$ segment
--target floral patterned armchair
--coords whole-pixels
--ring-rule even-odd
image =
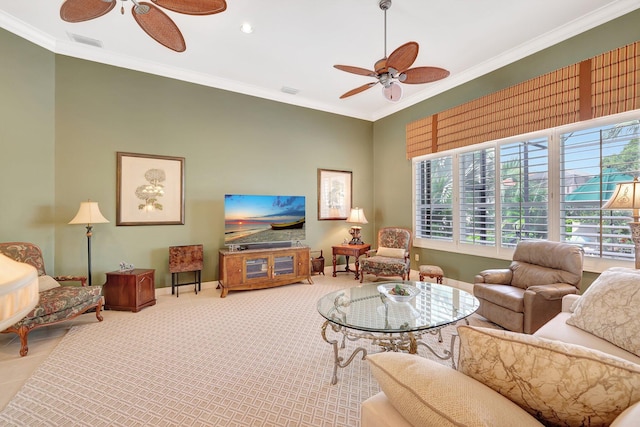
[[[39,247],[31,243],[23,242],[8,242],[0,244],[0,253],[16,261],[25,263],[34,266],[38,272],[39,288],[39,303],[24,318],[12,326],[0,332],[5,333],[15,333],[19,335],[21,343],[20,355],[25,356],[28,351],[27,336],[34,329],[74,318],[95,307],[97,320],[102,322],[103,318],[100,313],[102,305],[102,288],[98,286],[86,286],[86,276],[59,276],[53,277],[46,275],[42,253]],[[81,282],[82,286],[60,286],[59,281],[70,281]]]
[[[373,274],[376,276],[401,276],[403,280],[409,280],[410,270],[410,249],[412,246],[412,232],[404,228],[392,227],[381,228],[378,232],[378,240],[377,249],[368,251],[367,257],[360,260],[361,273],[360,280],[362,284],[365,273]]]

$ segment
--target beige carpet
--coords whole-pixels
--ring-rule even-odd
[[[189,305],[151,307],[126,318],[74,327],[0,414],[0,425],[21,426],[350,426],[358,426],[360,402],[379,391],[366,362],[358,358],[340,372],[338,385],[330,385],[332,370],[332,347],[322,340],[320,333],[323,318],[316,312],[316,302],[324,293],[359,284],[345,274],[336,278],[314,275],[315,285],[299,284],[264,290],[231,293],[222,300],[217,290],[204,291]],[[443,329],[446,343],[454,326]],[[473,317],[472,324],[487,325],[478,317]],[[434,358],[421,347],[422,356]],[[365,341],[348,346],[368,346]]]

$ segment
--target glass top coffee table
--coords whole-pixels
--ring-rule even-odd
[[[356,348],[346,360],[340,354],[340,349],[344,349],[346,340],[355,341],[362,339],[370,340],[384,351],[406,351],[413,354],[417,353],[419,345],[425,347],[442,360],[451,359],[454,366],[453,353],[455,334],[452,337],[449,349],[444,349],[442,355],[421,339],[427,333],[440,336],[438,341],[442,343],[441,328],[464,319],[474,313],[479,305],[478,300],[468,292],[445,285],[424,282],[405,281],[379,282],[344,289],[332,292],[322,297],[317,304],[318,311],[326,320],[323,324],[321,333],[324,340],[334,347],[334,368],[331,384],[337,384],[337,369],[347,367],[360,352],[365,359],[368,350],[362,347]],[[341,337],[341,342],[328,336],[328,327]],[[408,293],[412,295],[394,295],[392,290],[397,285],[405,290],[399,290],[397,294]],[[408,300],[401,303],[395,300]]]

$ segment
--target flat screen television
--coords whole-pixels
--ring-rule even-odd
[[[306,208],[304,196],[271,195],[225,194],[224,209],[225,231],[224,244],[228,246],[232,245],[241,248],[249,248],[283,246],[290,245],[294,242],[305,240],[305,224]]]

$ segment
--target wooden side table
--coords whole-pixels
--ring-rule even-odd
[[[172,293],[179,297],[179,287],[186,285],[195,285],[195,290],[196,296],[201,287],[201,272],[203,268],[203,244],[193,245],[173,246],[169,247],[169,268],[172,278]],[[194,281],[180,283],[179,278],[179,273],[194,272]]]
[[[154,269],[135,269],[127,271],[115,271],[106,273],[107,278],[106,282],[103,286],[103,293],[105,300],[105,309],[129,311],[137,312],[145,307],[151,306],[156,304],[155,292]]]
[[[333,277],[336,277],[337,272],[355,272],[355,280],[359,280],[359,257],[371,249],[371,244],[354,245],[348,244],[341,244],[343,245],[332,246],[333,268]],[[336,268],[337,264],[336,259],[336,255],[343,255],[346,259],[346,265],[345,270],[337,271]],[[349,257],[351,256],[355,257],[355,271],[349,269]]]

